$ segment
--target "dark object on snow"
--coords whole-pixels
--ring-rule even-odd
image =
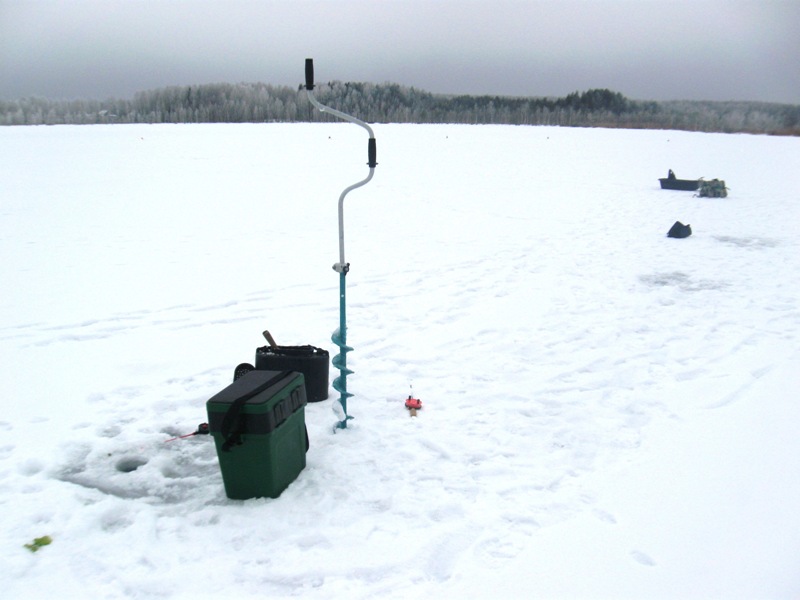
[[[666,236],[676,238],[684,238],[689,237],[692,233],[691,227],[689,224],[683,225],[680,221],[676,221],[670,229]]]
[[[673,171],[670,168],[668,178],[661,178],[659,179],[662,189],[667,189],[689,191],[693,191],[697,190],[700,184],[700,180],[691,180],[677,179]]]
[[[233,381],[237,380],[247,373],[255,369],[255,367],[248,363],[242,363],[235,368],[234,373]]]
[[[308,443],[304,412],[307,401],[302,373],[290,371],[266,371],[252,370],[206,401],[210,434],[214,439],[226,494],[231,499],[246,499],[256,497],[278,497],[306,466],[306,454]]]
[[[305,378],[305,384],[308,402],[315,402],[324,400],[328,398],[329,375],[329,355],[328,351],[310,345],[300,346],[286,346],[270,345],[257,348],[255,359],[255,369],[259,370],[280,371],[284,370],[301,372]]]
[[[724,180],[714,179],[710,181],[700,181],[699,194],[700,197],[727,197],[727,190]]]

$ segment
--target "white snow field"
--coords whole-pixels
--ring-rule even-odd
[[[203,435],[167,442],[207,421],[205,401],[231,383],[235,365],[252,361],[267,328],[282,345],[314,344],[336,353],[329,334],[339,325],[337,200],[342,189],[367,175],[367,135],[357,126],[342,124],[0,127],[0,365],[0,595],[5,598],[251,598],[790,599],[800,597],[800,182],[800,138],[548,127],[375,125],[379,164],[372,182],[346,196],[345,213],[350,368],[349,427],[334,434],[334,393],[304,410],[311,443],[306,467],[278,499],[228,500],[211,438]],[[681,178],[723,178],[731,190],[724,200],[658,188],[669,167]],[[683,240],[665,237],[675,220],[691,224],[695,234]],[[425,405],[414,419],[402,405],[411,388]],[[34,553],[23,547],[42,535],[53,541]]]

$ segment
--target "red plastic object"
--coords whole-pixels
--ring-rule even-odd
[[[405,407],[409,409],[422,409],[422,404],[421,400],[409,396],[405,403]]]

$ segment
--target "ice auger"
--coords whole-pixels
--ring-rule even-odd
[[[331,364],[341,372],[333,381],[333,388],[341,394],[338,400],[341,410],[341,419],[336,426],[337,430],[347,428],[347,421],[353,418],[347,412],[347,399],[354,395],[347,391],[347,376],[354,372],[347,368],[347,353],[353,350],[347,343],[346,302],[346,276],[351,265],[345,261],[344,244],[344,230],[343,207],[344,199],[349,192],[366,184],[372,179],[376,165],[376,141],[372,129],[364,122],[356,118],[326,106],[317,101],[313,94],[314,82],[313,59],[308,58],[305,63],[305,87],[309,101],[319,110],[363,127],[369,133],[368,148],[368,160],[369,174],[365,179],[354,184],[342,191],[338,203],[339,261],[333,265],[333,270],[339,273],[339,303],[340,311],[339,326],[332,334],[332,342],[339,347],[340,351],[332,360]]]

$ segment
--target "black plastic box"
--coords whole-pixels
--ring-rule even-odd
[[[289,370],[304,373],[307,402],[318,402],[328,398],[329,380],[329,353],[325,350],[309,345],[304,346],[265,346],[256,349],[255,368],[259,370],[267,370],[272,371]]]

